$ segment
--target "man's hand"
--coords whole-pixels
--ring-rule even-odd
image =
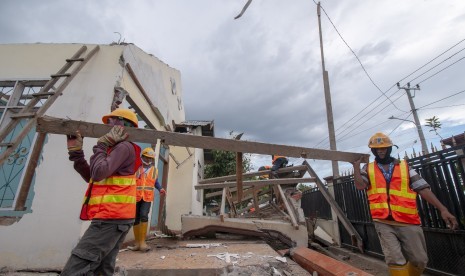
[[[126,140],[129,136],[126,132],[123,126],[120,126],[116,125],[106,134],[98,139],[98,142],[102,143],[109,147],[111,147],[122,141]]]
[[[166,195],[167,193],[165,189],[163,188],[161,189],[160,189],[159,193],[162,195]]]
[[[82,150],[83,142],[83,138],[78,130],[77,130],[75,135],[67,135],[67,147],[69,152],[77,151]]]
[[[458,227],[458,223],[455,217],[446,209],[441,212],[441,216],[445,222],[447,227],[453,230],[457,229]]]
[[[363,157],[359,157],[361,158],[353,162],[349,162],[354,166],[355,169],[355,167],[360,168],[360,164],[362,163]]]

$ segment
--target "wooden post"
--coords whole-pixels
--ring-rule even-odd
[[[363,243],[362,239],[358,233],[348,219],[340,207],[335,200],[330,194],[311,166],[310,166],[306,160],[304,163],[308,168],[308,173],[316,179],[316,184],[322,194],[333,209],[336,213],[338,218],[345,228],[349,233],[351,235],[352,243],[356,245],[363,254]]]
[[[237,193],[238,201],[240,202],[242,198],[243,192],[243,184],[242,180],[243,168],[243,153],[241,152],[237,152],[236,155],[236,175],[237,189]]]

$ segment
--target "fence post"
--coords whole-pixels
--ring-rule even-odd
[[[339,246],[341,245],[341,241],[339,229],[338,216],[335,210],[331,207],[332,222],[331,220],[332,227],[333,239]],[[335,199],[333,176],[329,176],[323,179],[327,182],[328,191],[331,196]]]

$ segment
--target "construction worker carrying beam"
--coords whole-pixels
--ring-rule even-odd
[[[375,157],[375,161],[368,164],[360,169],[361,160],[353,162],[354,170],[354,179],[356,188],[360,190],[367,189],[370,211],[385,257],[385,261],[389,267],[390,275],[421,275],[427,264],[428,260],[424,235],[421,228],[416,202],[417,194],[438,209],[448,228],[454,229],[458,227],[457,220],[437,198],[431,191],[428,183],[414,170],[410,168],[405,160],[400,161],[390,156],[393,144],[391,140],[387,135],[377,132],[369,140],[368,145]]]
[[[75,136],[68,136],[67,143],[70,160],[74,162],[74,168],[89,184],[85,196],[80,218],[84,220],[92,220],[90,225],[72,252],[61,274],[62,276],[73,275],[113,275],[115,268],[116,258],[121,245],[134,222],[136,210],[136,173],[141,165],[140,152],[140,147],[130,142],[125,141],[128,136],[124,127],[138,127],[137,115],[129,109],[117,109],[109,114],[102,117],[102,122],[113,127],[109,132],[98,139],[97,143],[93,148],[93,154],[90,158],[90,165],[86,160],[82,149],[83,139],[78,131]]]
[[[154,187],[159,191],[161,195],[165,195],[166,193],[165,189],[161,187],[160,183],[158,181],[158,169],[154,167],[155,153],[153,149],[148,147],[142,151],[142,155],[141,157],[143,165],[139,168],[137,180],[136,207],[136,216],[133,229],[135,240],[135,245],[128,247],[130,250],[137,251],[149,251],[151,248],[146,243],[145,239],[147,234],[148,224],[148,217],[154,196]]]

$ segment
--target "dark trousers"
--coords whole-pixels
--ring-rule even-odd
[[[271,170],[272,172],[278,170],[280,168],[284,168],[288,163],[288,159],[283,157],[279,158],[278,158],[273,162]]]
[[[136,203],[136,216],[134,225],[138,225],[141,222],[148,222],[148,217],[150,210],[152,202],[147,202],[143,200],[141,200]]]
[[[132,223],[124,224],[117,224],[100,221],[92,221],[90,225],[77,245],[72,251],[71,255],[62,271],[61,276],[76,275],[100,275],[109,276],[113,275],[115,269],[116,257],[123,242],[128,232],[132,225]]]

